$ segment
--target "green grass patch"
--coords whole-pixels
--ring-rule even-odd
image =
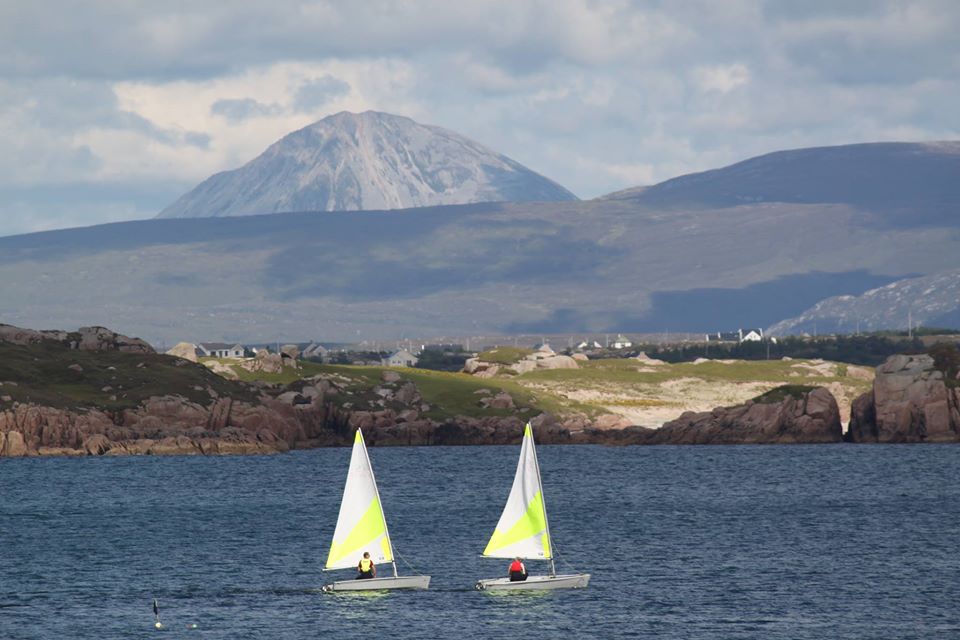
[[[777,404],[782,402],[788,398],[801,399],[807,394],[814,390],[817,387],[805,385],[782,385],[763,394],[753,399],[753,402],[760,404]]]
[[[649,366],[632,359],[605,359],[580,362],[580,369],[537,370],[522,375],[524,381],[565,382],[573,384],[590,384],[594,386],[606,384],[659,384],[678,378],[697,378],[708,381],[739,383],[758,381],[792,383],[815,382],[819,385],[837,381],[856,386],[869,387],[871,381],[849,378],[846,368],[839,372],[835,367],[831,375],[817,373],[803,366],[810,363],[798,360],[784,361],[739,361],[731,362],[709,361],[697,364],[685,363]]]
[[[362,402],[376,399],[373,389],[382,384],[382,373],[386,370],[394,371],[401,376],[402,381],[414,382],[426,404],[430,405],[430,410],[423,414],[427,418],[441,420],[458,416],[474,417],[520,415],[534,416],[543,411],[562,413],[578,412],[590,415],[600,412],[598,408],[580,403],[573,402],[548,392],[533,391],[522,386],[513,380],[504,378],[482,379],[467,374],[410,368],[394,368],[352,365],[317,365],[320,374],[333,377],[345,384],[346,392],[337,402],[350,402],[355,406]],[[510,393],[517,409],[495,409],[481,407],[480,399],[500,392]],[[485,389],[489,394],[477,393]]]
[[[679,404],[674,402],[648,398],[644,398],[630,399],[622,398],[609,401],[605,401],[604,405],[609,406],[613,406],[629,408],[653,408],[679,406]]]
[[[511,365],[518,362],[527,356],[533,354],[533,350],[525,348],[502,346],[481,353],[477,356],[481,361],[506,365]]]
[[[167,355],[130,353],[115,351],[78,351],[54,342],[44,342],[32,345],[18,345],[0,342],[0,397],[8,396],[12,399],[7,402],[0,401],[0,408],[18,402],[68,409],[95,407],[108,410],[120,410],[135,407],[150,396],[177,395],[206,406],[212,399],[207,389],[239,399],[255,401],[257,395],[245,385],[222,378],[201,365]],[[80,370],[71,369],[71,365],[79,365]]]
[[[232,358],[218,358],[206,357],[199,359],[201,363],[207,366],[214,362],[229,368],[236,376],[238,380],[245,382],[263,382],[286,385],[306,377],[316,375],[320,372],[323,365],[307,361],[298,361],[297,367],[284,367],[280,373],[273,373],[261,371],[251,371],[243,367],[238,359]]]

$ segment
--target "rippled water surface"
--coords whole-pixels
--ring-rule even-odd
[[[594,575],[587,591],[496,595],[472,590],[475,579],[503,574],[507,562],[479,558],[508,493],[520,447],[371,448],[370,452],[395,545],[405,561],[434,577],[430,591],[370,595],[322,594],[318,587],[335,576],[321,572],[337,515],[350,449],[324,449],[270,457],[166,458],[0,459],[0,638],[89,639],[136,638],[398,638],[595,637],[820,639],[960,637],[960,446],[833,446],[774,447],[538,447],[560,569],[589,571]],[[166,630],[155,632],[150,602],[158,597]]]

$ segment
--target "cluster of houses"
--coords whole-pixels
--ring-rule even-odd
[[[254,357],[266,347],[248,347],[239,343],[235,344],[216,342],[204,342],[195,344],[195,352],[198,357],[229,358],[247,358]],[[381,359],[382,366],[402,367],[415,367],[418,361],[418,356],[403,348],[394,352],[387,357]],[[331,357],[331,350],[317,343],[311,343],[300,352],[300,358],[325,361]]]
[[[617,350],[632,348],[633,343],[630,339],[619,333],[612,341],[607,340],[607,345],[601,345],[597,340],[582,341],[575,346],[577,351],[609,348]]]
[[[201,357],[228,358],[246,358],[255,357],[264,347],[250,347],[240,344],[214,342],[196,343],[196,356]],[[735,343],[760,342],[765,340],[763,328],[745,330],[741,329],[735,332],[721,332],[705,334],[704,339],[707,343],[718,342]],[[420,357],[410,349],[398,349],[386,357],[371,361],[364,360],[361,364],[376,364],[393,367],[416,367]],[[574,347],[577,352],[606,349],[620,350],[629,349],[634,346],[633,341],[621,334],[617,334],[614,339],[605,338],[605,344],[590,339],[581,341]],[[331,350],[319,344],[312,342],[299,353],[299,358],[324,362],[328,362],[336,355]],[[335,353],[350,357],[351,351],[341,350]],[[447,345],[430,345],[423,348],[443,347]],[[459,350],[461,345],[455,345]]]
[[[744,332],[743,328],[735,332],[718,332],[714,334],[705,334],[705,342],[732,342],[736,343],[753,342],[760,342],[764,340],[764,335],[762,327],[757,329],[751,329]],[[773,339],[774,343],[777,340]]]

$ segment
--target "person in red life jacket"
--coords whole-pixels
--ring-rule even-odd
[[[371,561],[369,552],[364,552],[362,558],[359,562],[357,567],[358,571],[357,579],[371,579],[376,577],[376,567],[372,560]]]
[[[527,571],[520,557],[516,557],[510,565],[509,568],[509,578],[511,582],[516,581],[525,581],[527,578]]]

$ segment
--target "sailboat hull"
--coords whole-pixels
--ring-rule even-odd
[[[428,589],[431,576],[401,576],[399,577],[391,577],[367,579],[344,580],[331,583],[322,587],[323,592],[368,591],[406,589]]]
[[[476,583],[475,588],[482,591],[516,591],[539,590],[549,590],[585,588],[589,585],[590,574],[571,574],[567,575],[545,576],[530,576],[524,581],[512,581],[508,578],[482,579]]]

